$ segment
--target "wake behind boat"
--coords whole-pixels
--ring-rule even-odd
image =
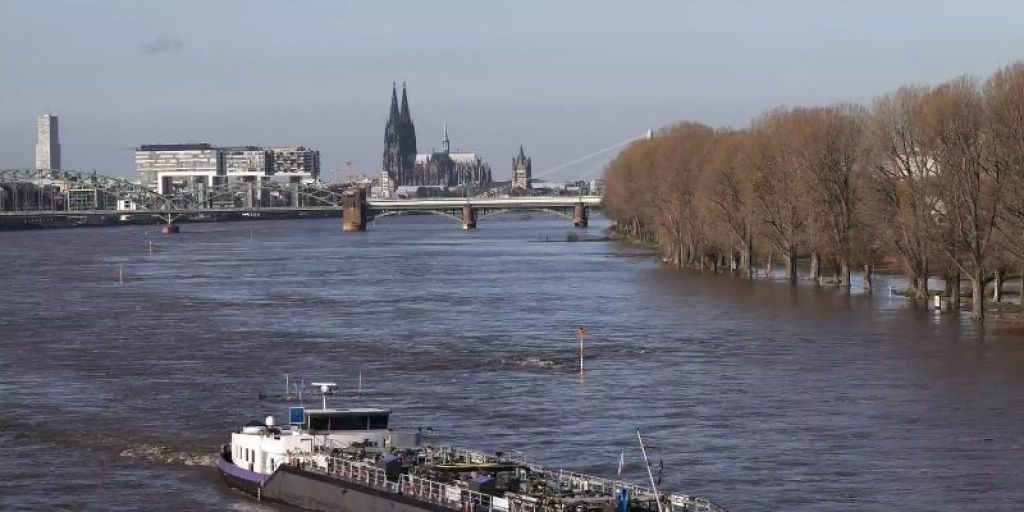
[[[223,446],[218,461],[219,472],[228,484],[264,500],[274,501],[309,510],[331,512],[432,512],[467,511],[520,512],[670,512],[694,511],[725,512],[725,509],[704,498],[660,492],[651,487],[559,470],[549,470],[499,452],[494,454],[422,443],[422,432],[392,430],[390,423],[391,410],[376,408],[328,409],[327,396],[337,392],[335,383],[313,383],[323,396],[323,408],[290,407],[288,426],[278,426],[272,415],[264,423],[250,422],[231,435],[231,443]]]

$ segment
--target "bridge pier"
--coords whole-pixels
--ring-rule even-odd
[[[342,232],[356,232],[365,231],[366,227],[367,212],[366,189],[358,187],[353,187],[346,190],[343,195],[342,204],[342,215],[343,219],[342,228]]]
[[[166,215],[158,217],[164,222],[164,224],[161,229],[161,232],[166,235],[176,234],[180,232],[180,227],[178,224],[174,224],[175,217],[171,215]]]
[[[574,205],[574,212],[573,219],[574,227],[579,228],[588,228],[588,206],[581,202]]]
[[[477,218],[476,211],[473,207],[469,205],[462,206],[462,229],[466,230],[475,229],[477,228]]]

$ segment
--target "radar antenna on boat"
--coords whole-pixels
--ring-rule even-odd
[[[336,394],[338,390],[338,386],[337,383],[329,382],[312,382],[311,385],[316,388],[319,388],[319,392],[321,393],[323,402],[322,408],[325,410],[327,409],[326,404],[327,396]]]

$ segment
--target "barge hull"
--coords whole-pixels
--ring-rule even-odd
[[[218,461],[218,472],[228,485],[254,496],[258,496],[262,485],[267,477],[254,472],[248,471],[237,467],[227,458],[222,454]]]
[[[424,502],[405,495],[393,493],[367,486],[288,466],[281,466],[264,484],[262,490],[262,498],[280,502],[303,509],[320,512],[451,512],[451,508]]]

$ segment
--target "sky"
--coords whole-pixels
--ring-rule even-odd
[[[33,166],[36,116],[48,111],[59,116],[63,167],[134,178],[133,148],[146,143],[208,142],[219,145],[310,146],[320,150],[325,177],[350,162],[356,172],[379,173],[392,82],[406,82],[420,150],[440,148],[443,124],[447,121],[453,148],[475,151],[491,164],[495,179],[510,179],[512,159],[521,144],[533,159],[535,176],[557,167],[547,178],[596,177],[614,150],[569,166],[562,165],[683,118],[717,126],[743,126],[757,114],[779,105],[812,105],[849,101],[865,103],[903,84],[934,84],[965,73],[981,77],[1024,56],[1024,1],[869,0],[676,1],[452,1],[234,0],[200,1],[113,0],[101,1],[0,0],[0,168],[28,168]]]

